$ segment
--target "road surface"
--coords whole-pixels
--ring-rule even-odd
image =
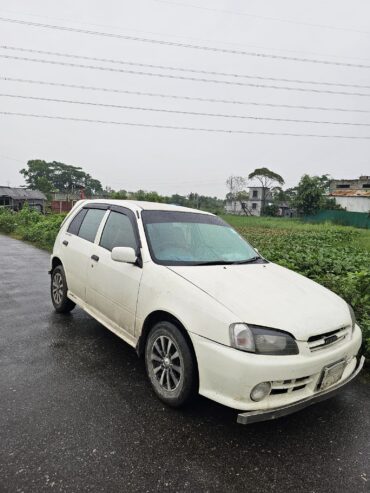
[[[0,492],[7,492],[193,492],[295,492],[329,493],[370,491],[370,386],[363,377],[351,384],[337,397],[280,420],[246,426],[236,425],[236,412],[200,397],[189,410],[173,410],[165,407],[152,393],[146,380],[143,365],[131,348],[77,307],[69,316],[55,314],[49,298],[48,253],[0,234]]]

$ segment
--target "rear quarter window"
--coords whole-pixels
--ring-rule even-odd
[[[87,209],[81,209],[74,217],[69,225],[68,229],[67,231],[72,234],[77,235],[78,235],[82,222],[87,212]]]

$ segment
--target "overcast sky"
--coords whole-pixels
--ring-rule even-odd
[[[353,136],[370,136],[370,127],[305,123],[293,123],[164,113],[12,98],[3,96],[9,94],[206,113],[358,123],[370,123],[370,4],[368,0],[300,0],[243,0],[141,0],[129,1],[65,0],[61,2],[46,0],[0,0],[0,17],[189,44],[294,57],[324,60],[369,66],[365,68],[267,58],[172,46],[37,27],[0,21],[1,55],[24,57],[155,73],[247,83],[360,93],[368,96],[346,95],[264,88],[131,74],[24,61],[0,57],[0,111],[160,125],[267,132]],[[216,133],[54,120],[0,114],[0,185],[20,186],[24,183],[18,170],[30,159],[54,160],[80,166],[105,185],[117,189],[135,190],[141,188],[167,194],[196,192],[224,197],[226,179],[230,174],[246,176],[257,167],[266,166],[283,176],[288,186],[295,185],[302,174],[330,174],[336,178],[354,178],[362,174],[370,174],[370,140]],[[306,80],[368,86],[363,88],[278,82],[131,66],[8,50],[4,46],[49,51],[153,65],[166,65],[198,70],[264,77]],[[369,113],[315,110],[219,103],[106,92],[1,80],[3,77],[202,98],[265,103],[368,110]]]

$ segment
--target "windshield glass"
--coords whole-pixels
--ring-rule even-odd
[[[185,212],[169,211],[151,211],[147,210],[142,212],[142,217],[149,247],[153,260],[159,264],[168,265],[196,265],[218,263],[241,263],[250,261],[259,257],[257,253],[237,232],[221,219],[211,215]]]

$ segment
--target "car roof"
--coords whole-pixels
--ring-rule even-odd
[[[139,210],[151,210],[168,211],[189,212],[193,213],[214,215],[208,212],[196,209],[189,208],[173,204],[160,203],[156,202],[152,202],[129,200],[103,199],[93,199],[91,200],[84,200],[83,202],[84,204],[95,203],[99,203],[112,205],[116,205],[129,208],[134,211]]]

